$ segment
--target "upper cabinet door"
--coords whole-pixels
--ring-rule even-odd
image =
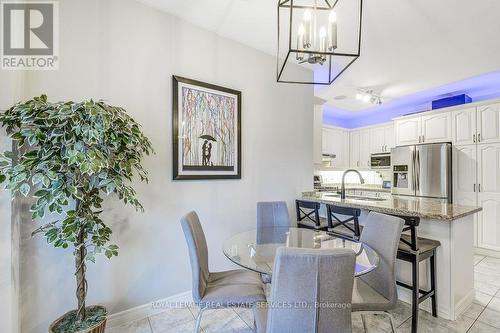
[[[452,137],[454,145],[459,145],[476,144],[476,108],[470,108],[468,109],[454,111],[452,117],[453,117],[452,130]]]
[[[427,143],[452,142],[452,116],[451,112],[446,112],[448,113],[443,113],[426,116],[422,116],[421,124],[422,128],[422,140],[421,138],[422,143]]]
[[[476,145],[467,145],[465,146],[454,146],[452,155],[453,157],[453,187],[455,199],[459,196],[462,196],[468,194],[472,194],[475,196],[477,189],[477,181],[476,177],[477,173]]]
[[[481,187],[477,190],[481,193],[496,193],[500,194],[500,144],[486,144],[482,145],[478,145],[477,156],[478,156],[479,172],[478,182]]]
[[[370,152],[373,153],[380,153],[384,151],[385,143],[385,136],[384,127],[376,127],[370,129]]]
[[[487,106],[482,106],[477,108],[478,138],[478,143],[491,143],[500,142],[500,103]]]
[[[395,147],[395,138],[394,125],[389,125],[384,128],[385,144],[384,151],[389,152],[391,151],[392,150],[390,149]]]
[[[414,144],[418,144],[421,136],[421,117],[416,117],[414,118],[395,120],[396,144],[397,146],[401,146]]]
[[[322,128],[322,145],[321,143],[322,150],[322,154],[326,154],[330,153],[331,147],[329,144],[330,135],[329,134],[329,130],[325,128]]]
[[[349,144],[350,150],[350,167],[353,168],[359,168],[360,166],[360,131],[354,131],[350,132],[350,140]]]
[[[360,168],[365,169],[370,169],[370,130],[368,129],[364,129],[360,131]]]

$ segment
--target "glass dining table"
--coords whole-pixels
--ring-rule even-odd
[[[330,235],[325,232],[301,228],[285,227],[270,228],[266,227],[252,230],[236,234],[225,241],[223,245],[223,251],[226,257],[234,263],[244,268],[263,274],[272,275],[273,267],[277,249],[280,247],[289,247],[311,249],[326,249],[347,248],[351,249],[356,253],[355,276],[360,276],[369,272],[377,267],[379,260],[378,254],[371,248],[362,242],[358,242],[337,237]]]

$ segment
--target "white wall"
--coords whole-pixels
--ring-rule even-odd
[[[16,219],[11,219],[12,215],[11,198],[8,191],[3,191],[4,183],[0,187],[0,301],[0,332],[8,332],[15,333],[19,331],[18,310],[19,274],[18,255],[19,257],[19,227]],[[21,72],[9,72],[3,71],[0,75],[0,110],[5,110],[20,100],[23,92],[23,84],[24,74]],[[5,131],[0,128],[0,153],[12,148],[11,140],[7,138]]]
[[[26,94],[30,96],[46,93],[50,100],[79,100],[84,98],[107,99],[110,103],[124,106],[143,127],[158,153],[144,162],[150,172],[150,184],[138,184],[138,195],[147,210],[143,215],[109,200],[105,219],[114,229],[113,238],[121,248],[120,256],[109,261],[103,258],[95,265],[89,267],[89,303],[104,303],[113,313],[191,289],[191,274],[186,246],[179,222],[181,215],[195,209],[200,215],[208,239],[211,270],[219,270],[232,267],[221,251],[222,241],[234,233],[254,228],[256,203],[260,200],[287,200],[291,210],[294,200],[302,191],[311,189],[313,169],[312,156],[313,90],[311,86],[279,84],[275,83],[275,61],[273,57],[200,29],[171,16],[130,0],[64,0],[60,5],[61,33],[60,71],[31,73]],[[221,85],[242,91],[242,134],[243,180],[172,182],[171,95],[171,78],[173,74]],[[75,306],[72,256],[69,252],[48,247],[42,238],[30,239],[27,235],[35,225],[27,220],[23,229],[21,268],[22,280],[22,333],[42,333],[50,321]]]

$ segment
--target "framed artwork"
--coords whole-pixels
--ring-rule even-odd
[[[241,92],[226,88],[173,75],[173,180],[214,179],[241,179]]]

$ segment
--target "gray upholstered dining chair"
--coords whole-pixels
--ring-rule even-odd
[[[384,313],[389,317],[392,331],[395,332],[394,318],[388,311],[396,307],[398,298],[397,293],[395,265],[398,247],[404,223],[404,219],[374,212],[370,212],[366,220],[361,236],[360,241],[366,244],[376,251],[379,256],[379,263],[374,270],[362,276],[355,279],[354,283],[352,305],[352,311],[362,311],[361,316],[364,329],[366,332],[366,319],[364,314],[373,313]]]
[[[350,249],[303,249],[282,247],[278,249],[274,265],[271,294],[267,309],[262,306],[257,308],[255,319],[256,323],[257,333],[305,332],[310,333],[347,333],[352,331],[351,314],[351,302],[355,263],[355,253]]]
[[[199,331],[202,315],[205,310],[230,307],[254,307],[256,303],[265,301],[265,295],[260,277],[257,273],[244,270],[235,270],[220,272],[210,272],[208,265],[208,250],[205,236],[197,214],[194,212],[190,212],[181,219],[181,224],[188,246],[192,272],[192,291],[193,301],[199,306],[200,310],[197,317],[195,329],[195,333]]]
[[[266,227],[290,227],[290,220],[287,206],[286,202],[282,201],[276,201],[272,202],[257,202],[257,228]]]

